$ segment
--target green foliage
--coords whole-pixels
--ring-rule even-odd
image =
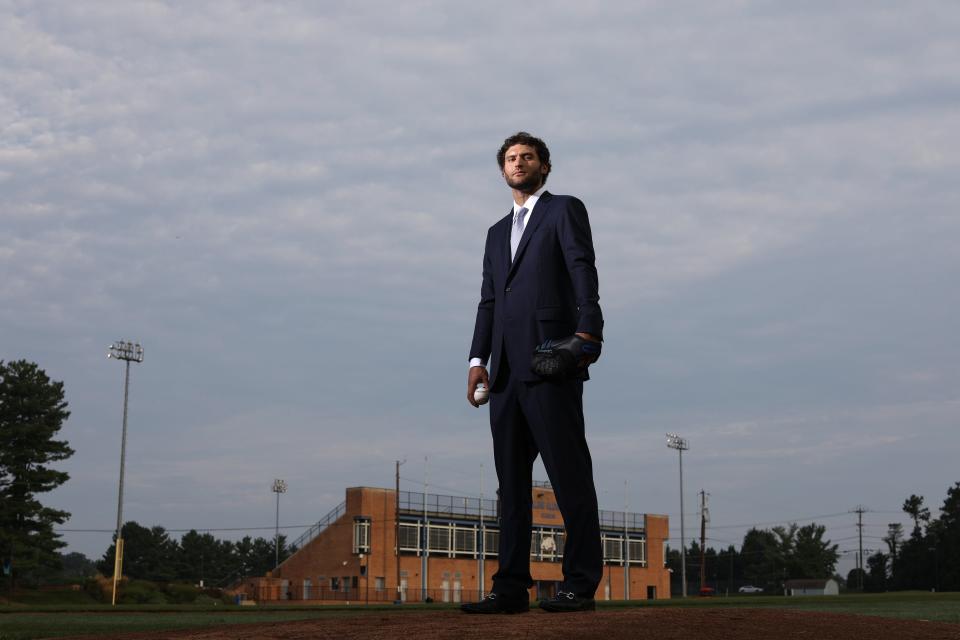
[[[745,535],[741,550],[743,565],[744,579],[749,583],[755,586],[762,587],[767,593],[776,593],[780,588],[785,575],[786,567],[784,554],[778,537],[773,531],[750,529]]]
[[[54,525],[63,523],[70,516],[67,512],[44,507],[37,498],[37,494],[48,492],[66,482],[69,477],[67,473],[55,470],[48,465],[68,458],[73,452],[66,442],[53,439],[69,416],[62,383],[53,381],[36,364],[23,360],[6,363],[0,360],[0,556],[12,566],[10,585],[13,589],[21,581],[35,584],[61,568],[58,550],[64,546],[53,530]]]
[[[914,521],[915,527],[910,539],[900,542],[897,554],[892,558],[888,587],[894,589],[921,589],[943,591],[960,590],[960,481],[949,488],[938,517],[932,518],[929,509],[923,507],[924,500],[922,496],[912,495],[904,502],[903,509]]]
[[[200,593],[197,588],[190,584],[170,583],[164,587],[166,598],[169,603],[180,604],[190,604],[196,601]]]
[[[177,543],[171,540],[163,527],[156,526],[149,530],[132,521],[124,524],[122,530],[124,542],[123,575],[136,579],[166,582],[176,578],[175,566],[178,547]],[[98,568],[103,575],[113,575],[115,543],[108,548],[98,564]]]
[[[822,540],[826,530],[823,525],[812,523],[796,529],[793,544],[793,552],[791,560],[788,566],[788,571],[791,578],[808,578],[825,579],[832,576],[839,558],[838,545]]]
[[[846,580],[846,586],[848,591],[860,591],[863,584],[865,587],[868,581],[866,572],[859,568],[854,568],[848,572]]]
[[[61,562],[62,570],[60,576],[62,580],[71,581],[88,578],[94,576],[97,571],[95,563],[81,553],[76,552],[72,552],[61,556]]]
[[[131,579],[161,582],[182,582],[224,587],[234,583],[246,576],[263,575],[275,566],[275,541],[262,538],[252,539],[248,536],[236,542],[220,540],[208,533],[201,534],[192,530],[183,535],[180,541],[172,539],[163,527],[156,526],[148,529],[132,521],[123,525],[124,550],[123,575]],[[103,574],[113,576],[115,543],[110,545],[95,567]],[[281,534],[280,539],[280,561],[285,560],[292,552]]]
[[[887,590],[888,582],[887,571],[889,556],[879,551],[867,558],[867,575],[864,584],[864,590],[870,592],[882,592]]]
[[[911,537],[919,538],[922,534],[920,526],[921,521],[925,523],[929,522],[930,518],[930,513],[929,509],[923,506],[924,498],[911,493],[909,498],[905,500],[902,509],[906,513],[914,520],[915,526]]]
[[[119,593],[118,602],[121,604],[166,604],[166,599],[164,594],[155,583],[148,581],[136,580],[132,580],[122,586]]]

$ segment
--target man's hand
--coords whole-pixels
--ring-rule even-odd
[[[584,356],[578,361],[578,365],[580,368],[584,368],[597,361],[600,355],[595,356]],[[577,332],[575,335],[585,340],[596,342],[602,342],[601,340],[591,334],[582,332]]]
[[[470,368],[468,372],[467,397],[469,403],[477,409],[480,405],[474,398],[474,393],[479,383],[483,383],[489,391],[490,387],[488,373],[485,367],[481,366],[475,366]]]

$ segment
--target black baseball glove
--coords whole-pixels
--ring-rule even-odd
[[[548,380],[563,380],[579,376],[588,366],[599,358],[602,346],[600,342],[586,340],[574,334],[566,338],[547,340],[535,349],[531,361],[531,370],[539,376]]]

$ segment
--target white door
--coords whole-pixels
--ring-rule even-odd
[[[406,578],[402,578],[400,584],[401,591],[400,594],[400,598],[401,602],[407,602],[407,586],[408,586]]]
[[[456,604],[461,602],[461,592],[462,588],[460,580],[455,580],[453,584],[453,600]]]
[[[442,601],[446,603],[446,602],[450,602],[449,584],[449,580],[443,580],[441,583],[442,597]]]

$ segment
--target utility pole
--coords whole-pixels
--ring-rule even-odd
[[[400,489],[399,480],[400,482],[399,467],[407,461],[403,461],[397,460],[395,470],[395,514],[396,568],[396,583],[397,597],[395,604],[402,604],[401,578],[400,545]]]
[[[115,560],[111,602],[112,606],[116,606],[117,586],[122,574],[123,551],[122,524],[125,465],[125,454],[127,431],[130,362],[143,363],[143,347],[138,343],[133,343],[129,341],[118,341],[109,347],[109,352],[107,357],[125,361],[125,376],[123,410],[121,452],[115,551]]]
[[[701,529],[700,544],[701,548],[700,577],[700,590],[702,591],[706,584],[705,549],[705,539],[706,523],[709,517],[706,502],[708,494],[702,489],[700,493],[701,499]]]
[[[858,572],[858,587],[862,592],[863,588],[863,576],[865,572],[863,560],[863,526],[862,519],[863,513],[870,511],[861,505],[859,505],[851,513],[858,513],[858,523],[857,523],[859,543],[858,558],[859,571]]]

